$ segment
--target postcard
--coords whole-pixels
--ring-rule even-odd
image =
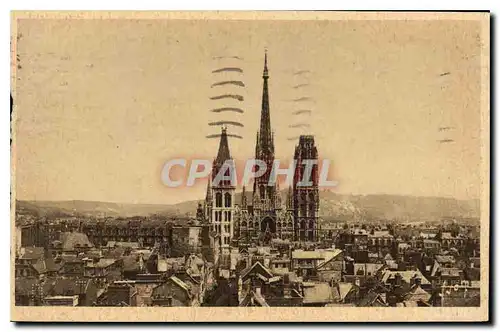
[[[489,320],[490,99],[489,95],[490,15],[486,12],[45,12],[12,12],[11,65],[12,160],[11,267],[11,320],[16,321],[175,322],[484,322]]]

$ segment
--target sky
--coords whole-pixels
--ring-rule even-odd
[[[16,134],[13,149],[16,172],[16,195],[19,200],[81,200],[169,204],[205,197],[205,182],[190,188],[168,188],[161,182],[161,171],[165,162],[173,158],[215,158],[219,141],[205,136],[220,133],[220,128],[207,123],[228,120],[240,122],[244,127],[229,126],[228,131],[244,138],[229,138],[232,157],[241,161],[253,157],[260,117],[264,49],[268,52],[271,125],[274,129],[276,158],[288,160],[292,157],[297,134],[313,134],[321,159],[331,159],[331,179],[339,183],[336,192],[359,194],[390,194],[455,197],[461,199],[479,198],[480,189],[480,41],[481,27],[478,21],[347,21],[262,21],[86,19],[81,20],[21,19],[17,25],[19,38],[16,51],[20,61],[15,83]],[[209,98],[225,93],[240,94],[245,100],[213,100]],[[211,87],[215,82],[240,79],[245,87],[230,85]],[[211,73],[221,67],[239,67],[243,72]],[[243,113],[210,111],[222,107],[238,107]],[[294,115],[299,110],[311,111]],[[299,124],[304,128],[290,128]]]

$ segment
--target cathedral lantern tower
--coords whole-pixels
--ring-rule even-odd
[[[296,168],[293,181],[293,210],[295,225],[295,239],[298,241],[309,241],[313,242],[317,240],[319,209],[319,197],[318,180],[319,176],[318,169],[318,152],[314,141],[314,137],[309,135],[303,135],[299,137],[299,142],[295,149],[294,158],[296,162]],[[315,162],[309,170],[304,161],[306,160]]]
[[[263,85],[260,126],[257,135],[255,154],[256,159],[264,162],[267,166],[266,171],[263,175],[254,179],[253,196],[253,214],[255,222],[254,227],[254,231],[257,236],[268,239],[274,237],[277,231],[277,212],[276,208],[277,192],[276,184],[270,186],[269,181],[275,158],[274,139],[274,135],[271,129],[271,125],[269,99],[269,91],[268,84],[269,76],[267,56],[267,50],[264,61],[263,80]]]
[[[234,218],[235,196],[235,185],[229,180],[218,181],[217,176],[221,170],[227,176],[231,176],[231,171],[235,172],[230,165],[235,165],[231,157],[228,142],[227,132],[224,127],[221,134],[218,153],[213,163],[211,178],[207,191],[206,206],[207,204],[208,219],[211,225],[213,231],[220,235],[220,245],[223,251],[228,251],[234,234]]]
[[[258,190],[258,195],[261,200],[274,200],[275,186],[268,186],[268,182],[270,177],[275,155],[274,148],[274,139],[271,127],[270,115],[268,82],[269,76],[267,64],[267,52],[266,52],[264,61],[263,82],[260,129],[257,134],[257,138],[255,154],[256,159],[264,161],[267,166],[266,173],[262,176],[255,179],[254,186],[254,196]]]

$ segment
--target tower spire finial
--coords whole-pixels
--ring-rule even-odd
[[[265,48],[265,55],[264,68],[263,77],[264,79],[268,79],[269,78],[267,64],[267,48]]]

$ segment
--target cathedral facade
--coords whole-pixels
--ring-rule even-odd
[[[317,241],[319,205],[318,174],[318,152],[314,142],[314,137],[309,135],[300,136],[294,155],[296,166],[292,184],[283,200],[279,185],[279,181],[269,186],[269,181],[275,158],[274,134],[272,130],[269,102],[269,92],[268,83],[269,77],[266,54],[264,62],[263,81],[260,127],[256,138],[255,159],[263,161],[267,166],[266,171],[263,175],[254,179],[253,189],[250,193],[243,187],[240,199],[235,203],[235,187],[228,180],[213,185],[215,176],[226,161],[232,161],[226,129],[222,129],[217,157],[214,159],[211,178],[207,187],[207,193],[205,203],[205,220],[218,237],[220,245],[223,250],[238,243],[265,243],[277,238],[283,240],[312,242]],[[317,161],[312,167],[312,177],[308,183],[301,182],[306,168],[301,162],[306,159]],[[311,173],[310,169],[305,173]]]

